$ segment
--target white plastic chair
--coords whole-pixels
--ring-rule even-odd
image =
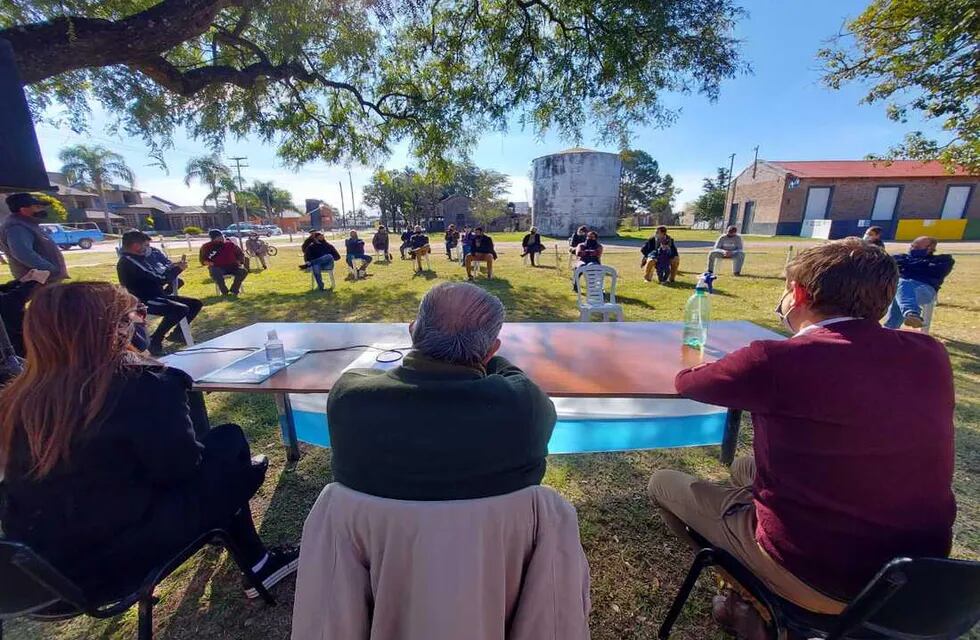
[[[321,270],[321,278],[324,273],[329,277],[331,289],[335,289],[336,287],[334,272],[334,268],[329,270]],[[317,288],[316,281],[312,269],[309,269],[311,280],[311,291]]]
[[[919,331],[929,335],[935,308],[938,304],[938,294],[931,303],[922,305],[922,313],[923,325]]]
[[[352,275],[355,280],[362,278],[361,268],[366,264],[366,261],[359,258],[355,258],[349,263],[345,262],[348,266],[348,271],[350,275]]]
[[[620,322],[624,321],[624,314],[622,306],[616,303],[616,288],[618,273],[614,268],[604,265],[590,264],[576,268],[573,277],[577,287],[577,305],[580,310],[580,322],[589,322],[593,313],[602,314],[603,321],[608,321],[613,314]],[[611,281],[609,289],[609,302],[605,302],[605,279],[608,274]]]

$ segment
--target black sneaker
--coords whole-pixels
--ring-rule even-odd
[[[152,356],[157,357],[163,356],[165,352],[161,342],[150,342],[148,347],[148,351]]]
[[[297,571],[299,556],[299,546],[280,546],[269,550],[269,556],[262,568],[255,574],[265,588],[270,589],[279,582]],[[247,598],[252,599],[259,597],[260,593],[245,580],[245,594]]]

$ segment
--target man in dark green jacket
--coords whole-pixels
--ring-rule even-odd
[[[541,482],[545,471],[547,447],[557,417],[552,401],[521,370],[496,354],[500,346],[499,334],[504,318],[504,307],[497,298],[478,287],[465,283],[443,283],[430,290],[421,302],[417,319],[409,326],[414,347],[399,367],[389,371],[363,369],[347,371],[335,384],[329,396],[327,408],[335,480],[355,490],[372,495],[403,500],[450,500],[479,498],[509,493]]]

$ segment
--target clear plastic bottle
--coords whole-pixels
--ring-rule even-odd
[[[694,349],[703,350],[707,341],[708,327],[710,320],[710,298],[704,278],[701,277],[696,286],[694,294],[688,300],[685,307],[683,335],[682,341],[683,345]]]
[[[270,330],[267,334],[267,341],[265,344],[265,351],[268,365],[270,372],[274,372],[286,366],[285,352],[283,343],[279,338],[275,330]]]

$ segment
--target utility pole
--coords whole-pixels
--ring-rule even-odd
[[[754,148],[755,155],[754,156],[752,177],[755,179],[758,160],[759,145]]]
[[[346,229],[346,221],[345,204],[343,190],[342,180],[338,181],[340,190],[341,204],[341,227]]]
[[[247,160],[247,157],[241,156],[243,157],[232,157],[228,159],[235,163],[235,167],[237,172],[239,192],[244,192],[242,173],[242,168],[247,168],[248,164],[242,164],[243,161]],[[237,201],[233,209],[233,216],[239,232],[236,234],[240,248],[242,247],[241,228],[237,226],[239,224],[238,209]],[[247,207],[242,205],[245,219],[247,220]]]
[[[348,168],[349,183],[350,187],[351,210],[355,226],[357,223],[357,217],[355,205],[355,199],[351,172]]]
[[[731,205],[728,200],[732,197],[730,191],[733,179],[733,170],[735,153],[730,154],[730,165],[727,184],[726,187],[726,192],[725,211],[723,211],[723,217],[728,216],[727,224],[734,224],[735,221],[731,217],[730,211]]]

